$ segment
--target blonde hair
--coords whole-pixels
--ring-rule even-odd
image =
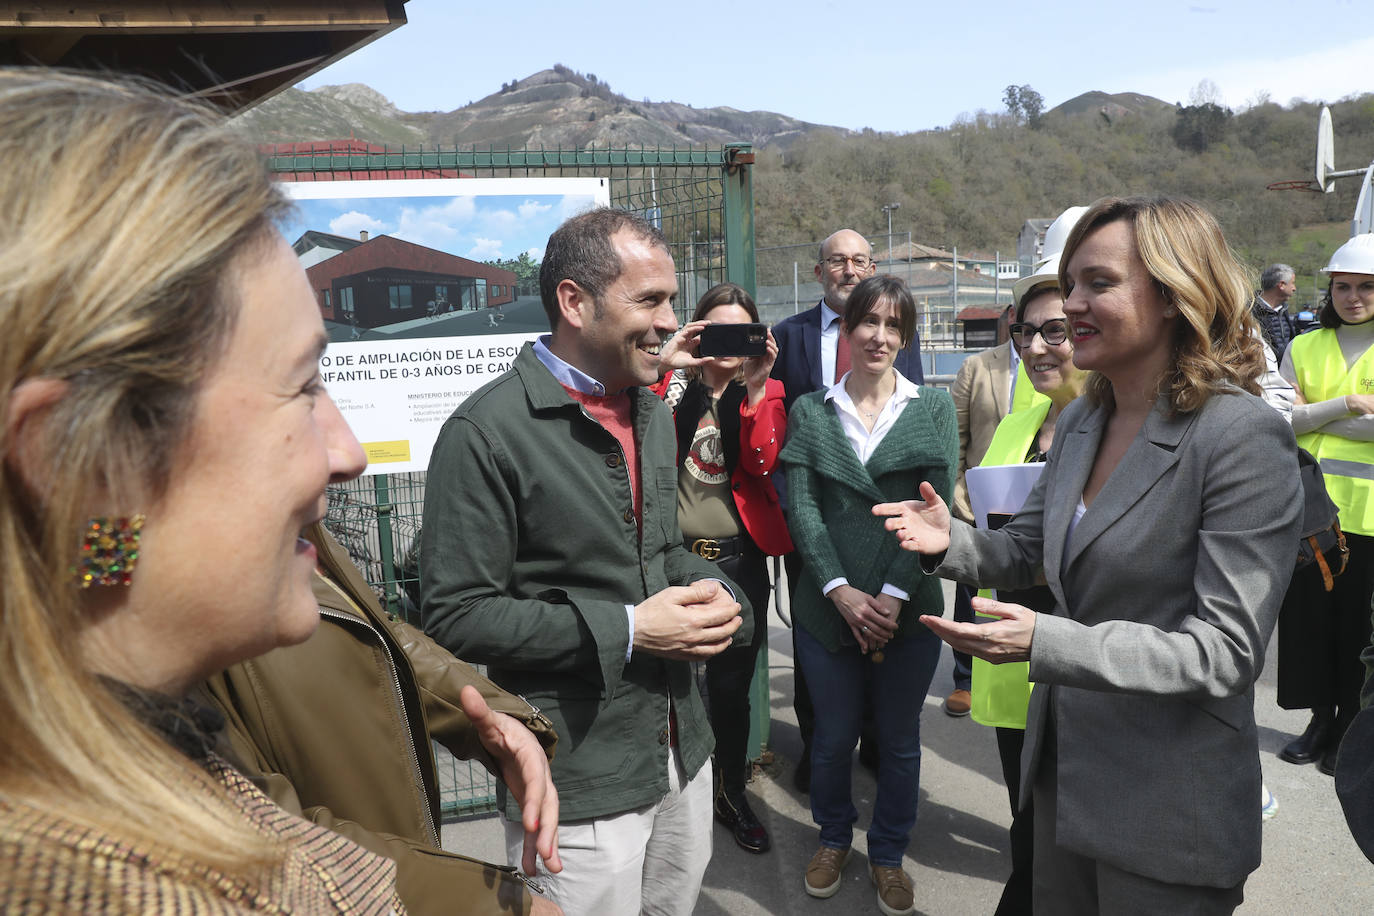
[[[1177,309],[1182,320],[1175,323],[1174,359],[1160,386],[1175,412],[1189,412],[1202,406],[1208,398],[1231,384],[1257,396],[1261,392],[1257,381],[1265,369],[1263,345],[1250,309],[1252,282],[1229,247],[1214,216],[1191,200],[1166,197],[1114,197],[1098,200],[1083,214],[1070,234],[1060,259],[1059,282],[1061,289],[1071,290],[1067,269],[1074,254],[1088,234],[1109,223],[1124,219],[1133,227],[1136,250],[1167,304]],[[1097,404],[1111,401],[1111,386],[1105,377],[1094,371],[1089,378],[1082,395]]]
[[[7,339],[0,351],[0,384],[8,397],[26,380],[60,381],[63,393],[42,414],[33,440],[44,475],[40,487],[21,473],[11,429],[0,429],[5,479],[0,489],[0,744],[0,792],[28,800],[108,834],[207,868],[242,874],[278,859],[276,844],[253,828],[206,773],[140,722],[84,664],[78,647],[91,612],[70,574],[83,524],[89,516],[144,508],[161,496],[194,414],[199,386],[224,350],[237,310],[238,265],[264,245],[289,205],[255,150],[232,133],[216,113],[145,84],[39,69],[0,69],[0,153],[7,165],[0,189],[0,318]]]

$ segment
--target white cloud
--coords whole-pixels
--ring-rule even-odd
[[[367,231],[373,235],[385,232],[387,228],[385,223],[367,214],[355,210],[351,210],[332,219],[328,224],[330,232],[336,235],[353,238],[357,238],[360,231]]]
[[[543,246],[537,246],[526,249],[524,253],[528,254],[531,260],[542,262],[545,249]]]
[[[501,259],[502,255],[502,241],[498,239],[491,239],[476,237],[474,241],[474,246],[465,256],[470,259],[477,260]]]
[[[518,211],[519,217],[522,221],[529,220],[542,215],[552,209],[552,204],[542,203],[535,201],[526,201],[518,206]]]

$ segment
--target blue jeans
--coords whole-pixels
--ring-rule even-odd
[[[851,764],[863,717],[867,668],[878,738],[878,775],[873,817],[867,837],[870,863],[900,869],[916,818],[920,762],[920,716],[939,658],[941,641],[922,625],[913,635],[892,640],[884,650],[884,661],[875,663],[855,646],[844,646],[831,654],[801,626],[794,629],[798,660],[811,687],[815,714],[810,794],[813,820],[820,828],[821,845],[849,849],[857,813],[852,801]]]

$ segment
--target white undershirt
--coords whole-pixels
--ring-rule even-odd
[[[847,439],[861,463],[866,464],[898,419],[909,402],[919,398],[919,387],[894,369],[896,384],[893,392],[874,420],[872,430],[866,428],[853,401],[844,386],[848,373],[827,390],[824,399],[833,403],[838,418]],[[909,601],[909,592],[885,582],[879,594],[888,594],[902,601]],[[821,590],[827,596],[836,586],[849,584],[847,578],[840,576],[826,583]]]

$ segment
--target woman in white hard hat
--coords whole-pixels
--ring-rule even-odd
[[[1290,595],[1279,628],[1278,703],[1285,708],[1313,710],[1307,730],[1280,752],[1280,758],[1298,765],[1316,761],[1322,773],[1333,774],[1342,735],[1359,708],[1359,693],[1366,674],[1358,655],[1371,636],[1370,607],[1374,584],[1374,322],[1374,235],[1365,233],[1352,238],[1334,253],[1323,271],[1331,278],[1319,318],[1321,329],[1295,337],[1282,362],[1281,373],[1297,391],[1292,425],[1300,444],[1320,461],[1328,493],[1338,508],[1350,555],[1345,573],[1335,578],[1329,592],[1319,583],[1303,590],[1296,605]]]

